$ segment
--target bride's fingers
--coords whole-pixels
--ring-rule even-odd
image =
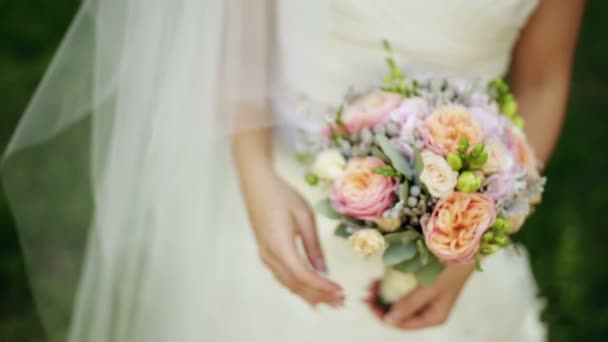
[[[433,303],[422,309],[417,315],[405,321],[400,324],[400,328],[405,329],[421,329],[439,325],[443,324],[447,318],[447,316],[438,306]]]
[[[309,260],[314,269],[324,274],[327,274],[327,268],[318,237],[316,227],[314,216],[309,208],[305,207],[305,208],[293,211],[293,218],[297,227],[306,253]]]
[[[401,325],[411,318],[432,301],[437,294],[431,288],[419,287],[408,295],[402,298],[394,304],[389,312],[385,317],[386,322],[397,327],[401,328]]]
[[[298,286],[296,282],[293,279],[288,269],[284,266],[275,258],[267,258],[263,261],[268,267],[271,271],[275,279],[285,287],[291,292],[297,295],[307,302],[311,305],[314,306],[320,302],[320,298],[319,294],[312,291],[310,291]]]
[[[283,248],[280,253],[280,261],[290,274],[290,276],[296,287],[302,290],[313,290],[319,293],[323,302],[330,303],[342,302],[344,299],[344,293],[339,285],[322,276],[311,268],[297,251],[294,239],[292,248]]]

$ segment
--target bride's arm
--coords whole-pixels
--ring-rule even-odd
[[[234,118],[229,131],[236,132],[232,138],[233,155],[238,171],[242,193],[256,239],[260,256],[280,283],[311,304],[326,303],[336,306],[342,305],[344,297],[339,286],[319,274],[327,271],[317,236],[314,217],[306,202],[275,173],[272,163],[272,118],[268,109],[268,95],[273,29],[274,0],[251,1],[247,0],[226,1],[228,17],[224,59],[225,67],[223,91],[227,100],[230,112]],[[299,253],[296,243],[298,237],[302,241],[308,261]]]
[[[584,0],[542,0],[539,7],[522,33],[515,49],[512,70],[514,92],[520,104],[520,112],[526,120],[526,130],[540,160],[544,162],[548,159],[557,141],[563,121],[569,87],[572,61],[584,5]],[[384,318],[386,322],[402,329],[420,329],[442,324],[446,321],[453,306],[469,276],[473,271],[473,265],[449,265],[439,278],[432,286],[419,288],[397,302]]]
[[[571,67],[585,1],[581,0],[545,0],[540,3],[539,7],[522,33],[515,50],[512,68],[512,83],[514,93],[519,103],[519,112],[524,118],[526,123],[525,130],[532,145],[540,161],[547,162],[557,142],[564,119],[571,77]]]
[[[344,300],[344,295],[338,285],[321,276],[319,272],[326,273],[326,268],[316,232],[315,221],[312,211],[304,200],[275,173],[272,164],[271,144],[272,140],[270,127],[244,131],[233,137],[233,154],[238,170],[242,192],[248,211],[252,227],[258,244],[260,257],[273,273],[276,279],[293,292],[314,306],[320,303],[326,303],[335,307],[341,306]],[[302,258],[296,246],[296,239],[299,237],[303,243],[308,260]]]

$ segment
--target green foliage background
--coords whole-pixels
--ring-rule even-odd
[[[608,234],[605,217],[608,211],[608,60],[607,26],[605,16],[608,11],[608,1],[589,1],[577,54],[571,100],[564,132],[554,157],[548,166],[547,173],[549,181],[543,206],[538,210],[519,237],[530,249],[535,274],[538,280],[541,292],[549,303],[543,318],[550,324],[550,342],[593,341],[608,341],[608,272],[606,267]],[[32,0],[24,2],[0,0],[0,143],[0,147],[4,147],[18,120],[78,6],[77,0]],[[14,225],[4,197],[0,197],[0,342],[44,341],[30,294]]]

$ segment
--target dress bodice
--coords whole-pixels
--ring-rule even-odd
[[[436,75],[463,78],[490,79],[504,74],[508,67],[512,50],[521,29],[537,4],[538,0],[321,0],[277,0],[276,39],[276,67],[275,83],[279,84],[280,92],[295,94],[320,104],[339,104],[349,87],[363,87],[376,84],[386,72],[381,41],[386,38],[392,45],[399,63],[410,74]]]

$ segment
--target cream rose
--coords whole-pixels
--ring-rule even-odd
[[[337,150],[333,149],[325,150],[318,154],[311,168],[311,172],[317,176],[322,179],[329,180],[333,180],[340,176],[340,175],[344,170],[346,166],[346,161],[342,154]]]
[[[423,151],[421,155],[424,166],[420,176],[420,179],[425,185],[432,196],[442,198],[451,194],[456,186],[458,177],[458,173],[454,171],[444,158],[429,151]]]
[[[507,156],[508,152],[506,148],[501,142],[496,139],[491,139],[485,143],[485,149],[488,155],[488,159],[481,169],[486,174],[494,173],[499,172],[506,169],[508,161]]]
[[[374,229],[363,229],[358,231],[349,237],[349,240],[352,246],[356,253],[364,257],[369,257],[377,254],[383,251],[385,247],[385,240],[381,233]]]
[[[387,267],[379,288],[379,295],[382,301],[388,304],[394,303],[414,290],[418,285],[417,279],[414,273],[407,272],[407,273],[398,271],[390,267]]]

